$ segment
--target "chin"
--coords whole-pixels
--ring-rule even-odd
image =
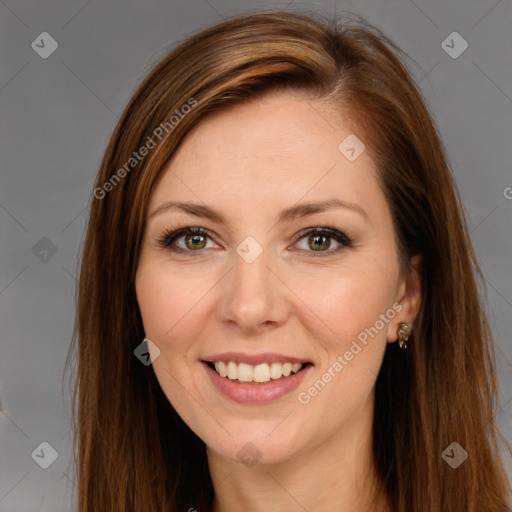
[[[208,448],[223,458],[250,466],[263,464],[268,465],[284,463],[298,455],[305,444],[305,440],[293,435],[290,431],[290,426],[281,432],[273,431],[280,422],[276,420],[270,428],[268,422],[260,422],[254,421],[250,428],[241,423],[236,430],[232,423],[227,428],[231,436],[223,432],[222,439],[216,438],[211,439],[212,434],[202,437]],[[212,432],[211,427],[208,432]]]
[[[270,443],[263,444],[258,442],[254,443],[250,441],[241,440],[233,442],[230,446],[214,446],[208,445],[208,450],[212,450],[225,459],[242,464],[248,467],[252,467],[256,465],[270,465],[281,464],[286,462],[293,458],[296,448],[275,445]]]

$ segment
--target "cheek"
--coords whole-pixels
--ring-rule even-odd
[[[364,340],[366,333],[369,338],[385,339],[387,322],[383,328],[381,317],[392,306],[396,283],[397,274],[394,268],[384,266],[381,259],[371,256],[346,264],[340,269],[320,278],[296,279],[298,286],[294,287],[294,292],[303,300],[305,309],[309,309],[314,315],[302,315],[311,319],[311,323],[308,327],[311,332],[326,335],[321,336],[323,347],[328,353],[343,351],[361,334],[360,339]],[[379,332],[376,336],[373,328],[376,323]],[[371,330],[373,337],[368,336],[367,330]]]
[[[381,365],[386,346],[386,336],[389,323],[395,315],[395,311],[392,307],[396,284],[394,280],[397,274],[391,267],[384,269],[378,258],[362,258],[350,268],[344,266],[343,271],[335,273],[314,286],[303,287],[301,293],[303,297],[307,297],[306,304],[316,314],[307,329],[316,334],[315,341],[320,361],[320,367],[315,378],[300,390],[303,394],[299,398],[300,403],[310,400],[314,407],[318,409],[326,422],[332,426],[344,421],[363,404],[373,387]],[[335,403],[344,404],[343,408],[331,406]]]
[[[327,400],[331,393],[348,405],[357,406],[371,390],[378,375],[387,343],[386,338],[389,322],[393,319],[396,313],[392,306],[394,289],[393,272],[390,268],[386,277],[381,271],[362,273],[358,273],[331,283],[328,291],[330,300],[322,304],[323,318],[335,334],[331,336],[329,344],[324,347],[326,354],[321,370],[328,373],[326,380],[334,381],[330,392],[323,397]],[[332,379],[332,373],[337,376]]]
[[[136,280],[137,298],[146,336],[160,349],[159,356],[154,360],[152,365],[158,380],[170,402],[181,411],[189,406],[181,384],[188,381],[190,365],[197,362],[198,355],[194,350],[195,346],[194,342],[198,339],[203,323],[197,319],[201,313],[201,300],[206,293],[193,278],[187,277],[185,273],[178,273],[169,269],[169,265],[150,264],[141,263],[137,271]]]
[[[161,343],[167,343],[169,339],[176,338],[175,331],[179,330],[181,324],[187,323],[187,318],[194,315],[194,306],[198,304],[205,293],[204,289],[197,287],[197,283],[177,274],[162,266],[151,264],[141,264],[137,270],[136,285],[137,299],[147,337],[153,337]]]

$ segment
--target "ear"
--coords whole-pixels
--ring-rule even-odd
[[[422,297],[422,287],[421,287],[423,268],[423,259],[421,253],[412,257],[408,268],[400,279],[397,288],[397,292],[395,298],[395,309],[397,313],[393,319],[388,325],[387,339],[388,343],[394,343],[397,339],[398,326],[402,321],[412,326],[415,320],[421,305]]]

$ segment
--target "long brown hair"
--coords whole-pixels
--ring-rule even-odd
[[[322,101],[344,116],[376,162],[382,187],[391,209],[403,269],[414,254],[423,254],[423,299],[407,352],[388,346],[377,382],[373,442],[378,468],[394,509],[400,512],[504,512],[509,488],[499,452],[500,435],[494,417],[497,389],[492,336],[478,292],[483,280],[467,229],[463,208],[447,162],[446,153],[421,94],[408,73],[399,49],[376,28],[362,21],[324,20],[320,15],[285,12],[264,12],[231,18],[182,42],[150,72],[129,102],[108,145],[96,181],[81,264],[76,322],[70,354],[78,362],[74,393],[76,461],[79,512],[148,512],[195,509],[211,510],[214,490],[209,474],[204,443],[182,422],[160,387],[151,366],[142,365],[133,352],[145,336],[133,286],[148,200],[153,183],[186,134],[209,112],[277,90],[298,92],[311,99]],[[440,455],[454,441],[468,452],[469,458],[455,470]]]

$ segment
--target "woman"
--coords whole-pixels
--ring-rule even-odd
[[[421,95],[397,56],[398,50],[383,34],[360,23],[341,25],[301,14],[270,12],[232,18],[186,40],[157,65],[132,97],[110,141],[97,178],[82,259],[75,338],[78,371],[75,395],[79,511],[99,511],[244,510],[401,511],[504,511],[507,505],[508,485],[500,457],[493,405],[497,393],[492,338],[476,289],[480,273],[443,147]]]

